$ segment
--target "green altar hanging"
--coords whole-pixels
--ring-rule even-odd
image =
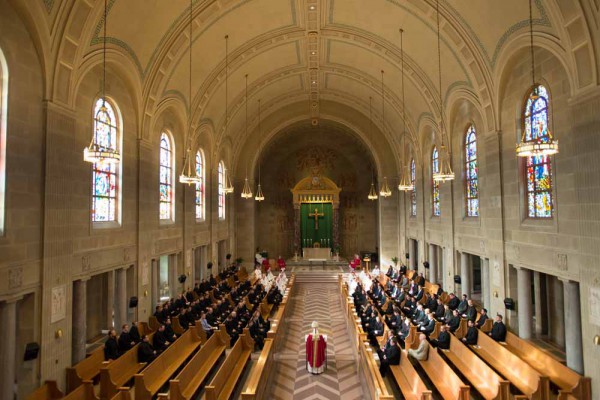
[[[332,203],[302,203],[300,212],[301,216],[301,231],[302,235],[301,240],[302,247],[314,247],[315,243],[319,243],[320,247],[333,247],[333,228],[332,224],[333,218],[333,208]]]

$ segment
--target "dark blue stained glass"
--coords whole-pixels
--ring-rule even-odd
[[[440,184],[436,181],[432,179],[432,214],[435,216],[440,216],[441,214]],[[439,155],[438,151],[436,147],[434,147],[432,153],[432,175],[439,172]]]
[[[468,217],[475,217],[479,216],[478,185],[478,169],[476,132],[474,125],[470,125],[467,130],[465,138],[465,182],[466,204],[466,212]]]
[[[411,158],[410,169],[411,184],[413,188],[410,195],[411,202],[410,215],[414,217],[417,215],[417,196],[416,173],[416,167],[415,160]]]
[[[166,133],[162,133],[160,138],[159,171],[159,198],[160,204],[159,215],[161,220],[171,220],[173,216],[174,197],[172,193],[172,189],[173,171],[174,169],[172,151],[171,139]]]

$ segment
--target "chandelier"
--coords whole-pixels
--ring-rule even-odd
[[[403,29],[400,29],[401,51],[401,71],[402,79],[401,77],[402,91],[403,119],[403,131],[406,136],[406,109],[405,96],[404,73],[404,63],[403,40]],[[403,170],[398,188],[401,191],[413,191],[414,187],[408,176],[408,167],[404,167]]]
[[[368,195],[368,199],[373,201],[378,199],[377,191],[376,191],[374,183],[374,173],[372,169],[372,180],[370,190]],[[372,120],[372,97],[369,97],[369,101],[370,123],[370,128],[369,132],[371,137],[372,137],[372,129],[373,125]]]
[[[226,53],[225,60],[225,131],[224,135],[227,136],[228,120],[228,35],[225,35],[225,49]],[[225,184],[224,191],[225,195],[234,193],[234,188],[232,184],[231,180],[226,168],[224,170],[225,180]]]
[[[433,173],[433,180],[437,182],[445,182],[454,180],[455,176],[450,164],[450,153],[443,142],[446,135],[444,120],[444,109],[442,95],[442,79],[441,60],[440,29],[439,0],[436,1],[437,25],[437,50],[438,50],[439,94],[440,114],[441,138],[440,159],[438,171]]]
[[[385,110],[384,87],[384,72],[385,71],[381,70],[381,80],[382,108],[382,130],[385,130]],[[383,184],[380,190],[380,196],[386,198],[392,195],[392,191],[390,189],[387,181],[387,177],[384,177]]]
[[[248,90],[248,73],[245,76],[245,136],[247,139],[248,133]],[[246,174],[245,181],[242,193],[241,192],[241,197],[245,199],[249,199],[253,197],[252,191],[248,182],[247,169],[246,170]]]
[[[189,39],[189,88],[188,121],[188,136],[187,140],[188,142],[182,172],[179,178],[180,183],[187,184],[189,185],[202,183],[202,179],[197,174],[196,168],[193,164],[193,157],[191,157],[192,126],[192,23],[193,19],[192,10],[192,0],[190,0]]]
[[[547,127],[547,134],[528,140],[526,136],[526,131],[524,128],[521,140],[516,146],[516,154],[520,157],[543,156],[547,156],[559,153],[558,140],[554,140],[553,136],[549,127]],[[529,0],[529,14],[530,36],[531,68],[532,81],[533,89],[530,95],[528,103],[531,107],[530,113],[533,113],[533,108],[539,98],[538,91],[538,84],[535,77],[535,62],[533,42],[533,29],[532,6],[532,1]],[[532,125],[531,127],[532,131],[534,128]]]
[[[83,154],[84,161],[92,163],[103,163],[116,164],[120,162],[121,156],[117,149],[112,147],[111,141],[112,130],[104,120],[109,114],[106,105],[106,50],[107,28],[107,0],[104,0],[104,26],[103,49],[103,59],[102,98],[102,105],[95,117],[95,128],[101,124],[104,130],[108,129],[108,140],[103,140],[104,143],[99,143],[98,138],[95,131],[89,145],[84,149]]]
[[[257,192],[256,191],[255,201],[259,202],[264,201],[265,198],[261,188],[261,166],[260,159],[262,139],[261,126],[261,101],[259,98],[258,103],[258,119],[259,147],[259,168]]]

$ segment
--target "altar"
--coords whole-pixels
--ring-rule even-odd
[[[331,257],[331,248],[303,248],[303,258],[306,260],[316,259],[329,260]]]

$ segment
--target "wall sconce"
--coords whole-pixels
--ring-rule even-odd
[[[144,297],[147,297],[148,295],[148,291],[146,290],[144,290]]]
[[[55,332],[55,338],[58,339],[62,338],[63,334],[63,333],[62,329],[57,329]]]
[[[494,290],[493,295],[495,298],[498,298],[498,293],[499,292],[495,291]]]
[[[600,346],[600,335],[595,335],[593,340],[595,345]]]

